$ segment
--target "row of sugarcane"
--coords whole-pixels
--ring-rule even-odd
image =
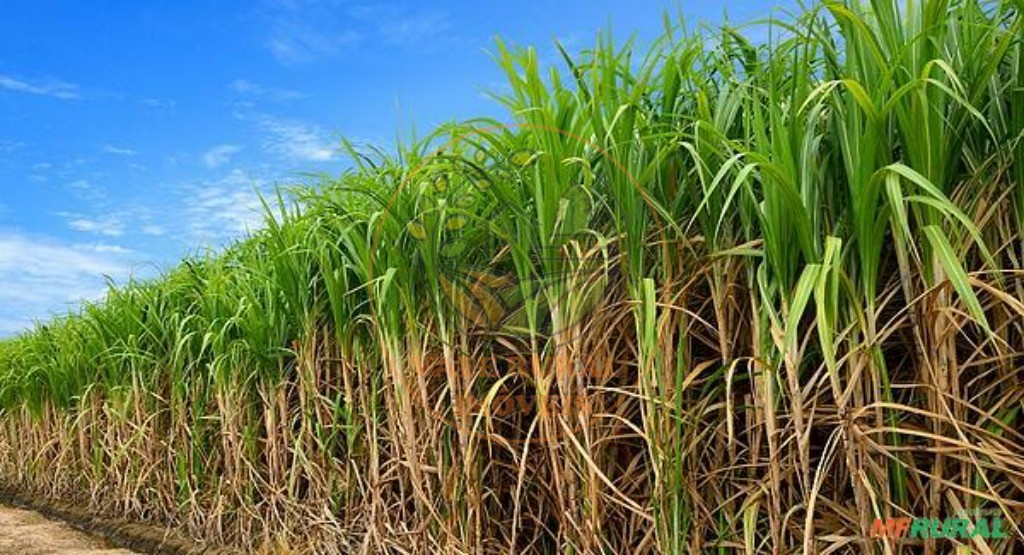
[[[112,287],[105,298],[0,344],[0,478],[5,486],[40,496],[77,499],[99,512],[178,527],[199,541],[270,553],[942,553],[971,548],[982,554],[1019,551],[1024,500],[1021,358],[1024,351],[1024,47],[1018,3],[926,0],[903,4],[823,3],[749,27],[691,28],[667,17],[664,32],[641,56],[635,44],[617,45],[607,33],[554,68],[541,67],[535,50],[496,46],[509,88],[495,97],[508,109],[508,121],[476,120],[443,126],[390,152],[347,145],[353,169],[266,199],[266,227],[215,255],[194,257],[158,279]],[[1000,515],[1011,537],[911,541],[870,537],[875,518]]]

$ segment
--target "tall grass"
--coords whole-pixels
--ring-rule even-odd
[[[872,519],[901,516],[942,518],[981,510],[1004,516],[1010,539],[975,538],[961,546],[982,554],[1020,551],[1024,496],[1021,360],[1024,355],[1024,149],[1024,48],[1018,4],[930,0],[819,3],[786,18],[747,28],[688,29],[666,19],[664,35],[643,55],[606,35],[556,69],[542,68],[535,51],[498,44],[496,60],[508,77],[508,123],[481,120],[446,126],[391,153],[350,148],[354,170],[268,201],[266,228],[217,255],[187,261],[160,279],[111,289],[105,300],[0,344],[0,474],[7,485],[51,496],[76,496],[100,511],[182,527],[200,540],[271,552],[620,553],[946,553],[952,541],[905,543],[868,537]]]

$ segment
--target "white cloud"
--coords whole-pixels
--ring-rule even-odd
[[[262,204],[259,198],[259,192],[268,190],[269,184],[264,180],[252,177],[237,169],[220,178],[188,184],[182,188],[186,195],[184,211],[189,238],[208,245],[221,243],[262,227],[264,221]]]
[[[21,149],[25,146],[25,143],[13,141],[12,140],[0,139],[0,164],[14,163],[14,160],[11,156]]]
[[[84,216],[80,214],[62,212],[57,214],[68,219],[68,227],[76,231],[114,237],[123,235],[126,226],[123,220],[117,216],[107,216],[100,218],[92,218]]]
[[[65,311],[83,300],[95,300],[103,297],[107,276],[116,281],[125,279],[131,272],[133,264],[129,258],[137,253],[119,246],[102,244],[70,244],[47,238],[33,237],[15,233],[0,233],[0,280],[4,285],[0,290],[0,335],[13,334],[29,326],[34,319],[48,318],[52,313]]]
[[[102,147],[103,152],[113,155],[120,156],[133,156],[138,153],[134,150],[129,148],[121,147],[109,144],[107,144]]]
[[[4,89],[10,91],[51,97],[63,100],[71,100],[80,98],[77,85],[53,80],[34,83],[7,75],[0,75],[0,89]]]
[[[448,18],[441,14],[423,14],[403,18],[385,19],[380,23],[379,30],[383,39],[389,43],[404,46],[410,46],[428,43],[437,39],[445,34],[449,27]]]
[[[330,161],[339,155],[338,149],[325,130],[316,125],[294,120],[282,119],[269,116],[262,116],[257,120],[260,125],[269,135],[265,142],[265,147],[270,151],[290,161],[321,162]]]
[[[446,13],[435,11],[411,11],[395,4],[371,4],[351,7],[347,12],[351,17],[371,29],[379,41],[394,46],[432,49],[451,38],[451,31],[450,19]]]
[[[67,188],[73,195],[82,200],[93,202],[97,202],[107,199],[107,192],[102,188],[92,184],[90,181],[83,179],[78,179],[67,184]]]
[[[32,321],[32,317],[17,318],[19,317],[0,317],[0,338],[12,336],[31,327]]]
[[[165,234],[166,230],[162,226],[154,224],[147,224],[142,226],[141,230],[144,234],[148,235],[157,236],[161,236]]]
[[[311,0],[307,1],[272,1],[264,15],[269,26],[266,45],[278,63],[289,65],[340,56],[355,46],[367,47],[378,45],[435,49],[441,44],[450,45],[452,37],[450,19],[446,13],[435,10],[411,9],[387,3],[349,3],[332,0]]]
[[[345,29],[333,31],[317,29],[303,23],[293,21],[291,22],[280,22],[275,25],[275,29],[267,43],[270,52],[278,62],[288,65],[307,62],[323,58],[333,57],[337,55],[346,47],[354,44],[360,40],[360,34],[352,29]]]
[[[147,107],[156,109],[173,108],[176,106],[177,102],[172,99],[165,99],[148,97],[150,98],[143,98],[139,100],[140,104]]]
[[[272,101],[287,101],[305,98],[307,95],[303,93],[289,89],[265,86],[259,84],[245,79],[237,79],[229,85],[232,90],[241,95],[257,98],[265,98]]]
[[[69,221],[69,227],[77,231],[88,232],[109,236],[118,236],[122,235],[124,231],[124,227],[122,223],[116,220],[107,219],[103,220],[93,220],[85,218],[77,218]]]
[[[3,139],[0,139],[0,153],[12,153],[26,145],[22,142]]]
[[[213,147],[206,151],[202,157],[203,163],[208,167],[215,168],[229,162],[233,156],[241,151],[242,147],[231,144],[222,144]]]

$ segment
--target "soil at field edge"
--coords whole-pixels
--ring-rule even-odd
[[[0,505],[0,554],[37,555],[131,555],[136,552],[111,547],[105,542],[76,530],[64,523],[47,519],[42,515],[32,511],[4,506]]]

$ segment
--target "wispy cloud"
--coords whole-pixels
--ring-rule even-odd
[[[263,208],[258,194],[268,191],[269,183],[265,180],[250,176],[240,170],[236,169],[219,178],[184,184],[182,191],[186,198],[184,213],[187,227],[186,232],[193,240],[209,245],[215,245],[262,227],[263,221]]]
[[[395,4],[370,4],[351,7],[347,13],[362,26],[372,30],[375,39],[386,45],[433,49],[451,38],[451,23],[447,13],[435,10],[411,10]]]
[[[244,79],[236,79],[228,86],[235,92],[249,97],[258,98],[264,98],[268,100],[281,102],[301,99],[309,96],[304,93],[290,89],[266,86]]]
[[[26,145],[23,142],[3,139],[0,139],[0,153],[12,153]]]
[[[105,291],[106,276],[120,281],[131,273],[133,265],[132,261],[138,254],[117,245],[99,244],[80,244],[61,242],[51,238],[30,236],[14,233],[0,233],[0,279],[5,284],[0,290],[0,335],[10,335],[28,327],[34,319],[48,318],[52,313],[66,311],[82,300],[95,300],[101,298]]]
[[[62,212],[57,214],[66,219],[69,228],[76,231],[113,237],[123,236],[126,226],[124,219],[116,215],[111,215],[95,218],[76,213]]]
[[[136,150],[124,147],[116,146],[111,144],[107,144],[102,147],[102,151],[108,154],[119,156],[133,156],[137,154]]]
[[[208,149],[202,156],[203,164],[210,168],[215,168],[231,161],[234,155],[238,153],[242,150],[241,146],[230,144],[221,144]]]
[[[160,236],[165,235],[166,231],[164,227],[156,224],[146,224],[141,227],[141,232],[144,234],[154,236]]]
[[[289,65],[338,56],[358,46],[378,45],[435,49],[442,43],[450,43],[451,33],[450,19],[446,13],[435,10],[412,9],[385,3],[352,5],[334,0],[272,1],[270,10],[265,14],[270,25],[269,36],[265,44],[278,62]]]
[[[361,37],[357,31],[350,29],[346,29],[334,31],[317,29],[308,25],[295,22],[278,24],[267,44],[267,46],[276,60],[284,64],[294,64],[306,62],[321,58],[337,56],[345,47],[355,44]]]
[[[178,103],[172,99],[166,99],[151,97],[147,97],[139,100],[138,102],[142,105],[151,108],[157,109],[174,108]]]
[[[63,100],[71,100],[81,98],[77,85],[56,80],[33,82],[8,75],[0,75],[0,89],[4,89],[10,91],[45,96]]]
[[[316,125],[299,121],[263,115],[256,120],[259,126],[265,130],[268,136],[265,142],[265,147],[270,151],[290,161],[317,162],[324,162],[329,161],[337,157],[339,153],[336,143],[324,129]]]
[[[17,151],[25,146],[25,144],[21,142],[4,139],[0,139],[0,163],[10,163],[12,160],[11,156]]]
[[[378,30],[387,43],[403,46],[425,45],[430,47],[434,41],[444,36],[449,29],[449,22],[446,15],[437,13],[427,13],[381,20]]]
[[[102,188],[85,179],[77,179],[67,184],[66,187],[69,192],[80,200],[94,202],[104,201],[107,197],[106,191]]]

